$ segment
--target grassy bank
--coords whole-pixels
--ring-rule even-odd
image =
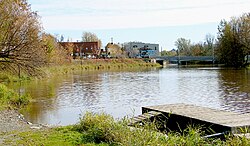
[[[12,134],[16,135],[15,138],[10,137],[6,139],[4,144],[9,145],[123,145],[127,146],[138,145],[140,146],[149,145],[155,146],[153,145],[163,146],[168,145],[172,146],[181,145],[193,146],[208,145],[240,145],[244,146],[246,145],[250,145],[250,140],[243,137],[243,138],[228,136],[225,141],[218,139],[210,139],[202,138],[202,133],[199,129],[191,128],[186,129],[183,133],[168,133],[167,136],[159,133],[156,129],[156,125],[152,124],[147,124],[143,127],[137,128],[132,128],[127,126],[128,120],[115,121],[111,116],[104,114],[96,114],[88,113],[83,116],[78,124],[72,126],[36,131],[13,133]]]
[[[31,80],[35,78],[48,77],[55,75],[66,74],[71,73],[75,71],[104,70],[116,70],[123,69],[123,70],[127,69],[146,68],[157,67],[161,67],[159,64],[153,63],[139,59],[83,59],[85,60],[75,59],[77,60],[72,60],[72,62],[58,65],[48,65],[44,67],[39,69],[40,71],[37,76],[33,77],[23,73],[20,74],[20,78],[18,75],[13,74],[9,72],[1,72],[0,70],[0,83],[3,82],[10,82],[27,81]]]
[[[82,60],[78,59],[79,60],[73,60],[72,63],[61,65],[54,65],[47,67],[45,67],[41,69],[45,74],[46,75],[65,74],[74,72],[75,71],[80,71],[99,70],[110,70],[125,69],[146,68],[157,67],[161,67],[160,65],[155,63],[145,62],[144,60],[138,59],[90,59],[86,59]]]

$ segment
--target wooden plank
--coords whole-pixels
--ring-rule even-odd
[[[127,125],[131,126],[134,125],[138,123],[140,123],[148,119],[154,118],[154,117],[159,115],[162,113],[154,111],[150,111],[146,113],[144,113],[141,115],[136,116],[132,118],[130,123]]]
[[[142,107],[143,112],[154,111],[161,112],[165,114],[172,114],[176,116],[183,117],[178,119],[183,119],[184,117],[188,118],[192,120],[192,119],[200,121],[204,121],[204,122],[231,128],[231,131],[235,132],[239,131],[237,129],[242,127],[246,128],[250,128],[250,114],[242,114],[231,112],[214,109],[193,105],[185,104],[169,104],[165,105],[151,106],[146,107]],[[178,122],[180,121],[175,121]]]

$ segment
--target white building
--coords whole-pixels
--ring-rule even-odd
[[[127,52],[128,56],[134,58],[132,57],[137,57],[141,56],[141,50],[150,50],[149,53],[150,51],[149,57],[154,57],[159,56],[159,44],[144,43],[140,42],[127,42],[129,43],[124,43],[124,47],[123,45],[125,51]]]

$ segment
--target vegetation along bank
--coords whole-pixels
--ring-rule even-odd
[[[71,56],[72,52],[70,48],[62,50],[54,36],[43,31],[43,29],[38,14],[32,11],[30,6],[26,0],[1,0],[0,5],[0,93],[0,145],[191,145],[250,145],[249,139],[230,136],[226,137],[225,141],[218,139],[208,139],[202,138],[203,132],[196,128],[190,128],[180,133],[167,133],[167,135],[159,134],[155,124],[147,124],[143,127],[137,126],[136,128],[128,127],[128,120],[115,121],[111,116],[104,114],[93,114],[89,113],[83,116],[77,124],[71,126],[52,128],[44,128],[38,127],[26,121],[22,117],[17,110],[29,103],[29,96],[19,94],[8,88],[3,84],[4,82],[29,80],[35,77],[41,77],[69,73],[76,70],[117,69],[139,67],[154,67],[158,64],[146,63],[142,60],[124,59],[84,59],[76,58],[74,61]],[[222,61],[229,66],[241,67],[245,64],[244,56],[249,54],[249,36],[245,39],[238,39],[242,36],[249,35],[249,33],[243,34],[240,32],[247,32],[249,25],[244,25],[249,23],[249,14],[245,14],[236,21],[223,21],[220,25],[220,33],[219,38],[218,51],[227,53],[218,53]],[[245,26],[238,29],[234,29],[236,26]],[[240,25],[233,22],[245,22]],[[123,58],[124,53],[120,52]]]

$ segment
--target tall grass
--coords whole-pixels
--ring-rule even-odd
[[[245,137],[226,136],[226,140],[215,139],[208,139],[202,137],[204,133],[198,128],[190,127],[185,130],[181,132],[170,132],[165,135],[161,133],[157,132],[155,123],[145,123],[145,126],[138,125],[132,128],[127,126],[129,120],[125,119],[117,121],[109,115],[103,113],[99,114],[87,113],[80,119],[79,123],[72,126],[53,128],[48,130],[23,132],[15,133],[15,138],[10,137],[10,138],[5,140],[7,146],[13,144],[18,145],[80,145],[89,146],[100,145],[105,146],[109,145],[134,146],[204,146],[246,146],[250,145],[250,140]]]
[[[83,134],[85,139],[85,141],[89,142],[100,143],[107,143],[111,145],[128,145],[126,146],[135,145],[162,145],[167,142],[166,137],[163,135],[151,129],[154,129],[151,124],[143,128],[132,128],[127,126],[128,123],[127,120],[124,120],[117,122],[109,115],[103,113],[101,114],[86,113],[80,120],[79,124],[76,124],[74,127],[75,130]]]
[[[87,59],[79,60],[81,59],[77,59],[70,62],[72,63],[58,64],[48,65],[43,67],[39,69],[40,71],[36,76],[32,76],[32,77],[26,74],[22,73],[21,73],[20,77],[17,75],[7,72],[0,71],[0,83],[3,82],[12,82],[25,81],[30,80],[35,78],[48,77],[56,75],[67,74],[71,73],[75,71],[79,71],[100,70],[110,70],[139,68],[141,68],[160,67],[160,65],[155,63],[146,62],[140,59]]]
[[[20,76],[20,78],[18,75],[8,72],[4,71],[0,71],[0,83],[3,82],[8,82],[6,83],[11,82],[15,82],[24,81],[31,80],[31,77],[29,75],[22,73]]]
[[[65,74],[81,70],[81,71],[90,70],[103,70],[118,69],[122,69],[141,68],[156,67],[160,67],[160,65],[159,64],[151,63],[147,63],[142,60],[134,59],[86,59],[82,60],[78,59],[79,60],[75,60],[71,63],[58,66],[58,65],[47,66],[41,69],[48,75],[59,74]]]
[[[97,144],[102,143],[106,143],[109,145],[118,145],[131,146],[133,145],[146,146],[150,145],[155,146],[192,146],[215,145],[242,145],[242,146],[246,145],[250,145],[250,140],[244,137],[242,138],[232,136],[228,136],[225,141],[218,139],[208,139],[203,137],[204,132],[201,131],[200,128],[189,127],[181,132],[170,132],[165,135],[157,131],[157,125],[154,123],[147,123],[142,127],[138,125],[134,128],[128,127],[128,120],[125,119],[120,121],[116,121],[110,116],[103,113],[99,114],[88,113],[81,118],[79,123],[75,125],[73,129],[83,134],[84,141],[91,143],[95,143]]]

